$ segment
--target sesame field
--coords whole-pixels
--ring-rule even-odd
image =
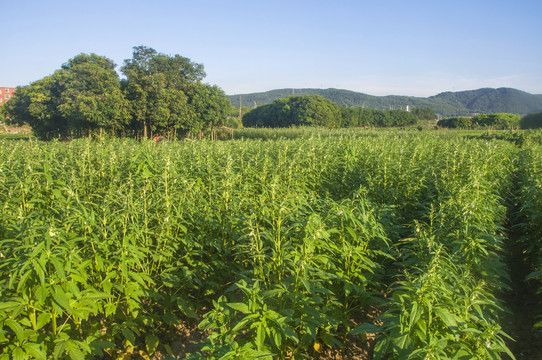
[[[539,289],[542,277],[542,150],[540,134],[468,137],[445,131],[398,131],[295,129],[279,130],[246,130],[237,132],[235,140],[155,142],[124,139],[58,141],[0,140],[0,360],[16,359],[384,359],[536,359],[542,337],[536,323],[542,320]]]

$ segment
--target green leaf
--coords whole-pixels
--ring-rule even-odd
[[[13,360],[24,360],[26,359],[26,355],[25,351],[21,348],[17,347],[13,352]]]
[[[15,301],[10,301],[6,302],[0,302],[0,311],[8,311],[17,309],[20,305],[21,306],[23,305],[19,302]]]
[[[116,344],[108,341],[95,341],[90,344],[90,348],[92,349],[92,353],[101,357],[105,356],[104,355],[103,349],[113,348]]]
[[[304,286],[307,291],[307,292],[311,293],[311,288],[310,284],[305,278],[301,278],[301,280]]]
[[[248,305],[247,305],[243,303],[229,303],[226,305],[233,309],[241,312],[244,314],[248,314],[252,313],[249,311]]]
[[[235,333],[244,328],[245,328],[247,323],[251,320],[259,317],[259,314],[250,314],[245,317],[234,326],[231,331]]]
[[[409,329],[412,329],[413,325],[418,321],[421,315],[419,306],[417,302],[413,302],[412,308],[410,314],[409,325]]]
[[[149,355],[153,355],[156,350],[159,344],[159,338],[155,335],[147,335],[145,338],[145,342],[147,351]]]
[[[12,319],[7,319],[6,321],[5,319],[5,324],[12,329],[16,336],[19,341],[20,342],[24,342],[22,341],[26,340],[24,336],[24,331],[22,327],[15,321]]]
[[[26,288],[26,282],[28,278],[32,273],[32,270],[28,270],[22,275],[18,283],[17,288],[17,293],[21,293],[22,292],[21,290]]]
[[[66,274],[65,276],[64,266],[55,258],[51,258],[50,260],[52,263],[55,269],[57,274],[62,280],[66,280]]]
[[[41,305],[45,304],[46,300],[49,295],[50,289],[48,286],[42,285],[40,285],[36,288],[35,293],[35,300],[37,300],[37,305]]]
[[[299,339],[298,339],[297,335],[293,329],[289,327],[282,327],[282,329],[287,338],[288,338],[294,341],[295,344],[299,343]]]
[[[199,318],[192,305],[188,302],[181,298],[177,298],[177,304],[179,308],[183,314],[193,319],[198,320]]]
[[[256,343],[258,351],[262,351],[263,348],[266,335],[265,326],[264,328],[264,323],[260,323],[257,330]]]
[[[39,344],[33,343],[28,343],[23,345],[23,347],[27,354],[28,354],[37,359],[46,359],[46,352],[41,349]]]
[[[437,317],[438,317],[449,327],[456,327],[457,325],[456,316],[452,314],[447,310],[443,308],[436,307],[435,309],[434,307],[434,311]]]
[[[69,300],[64,292],[58,288],[57,288],[54,294],[53,293],[53,298],[56,303],[64,309],[65,309],[70,315],[72,311],[69,302]]]
[[[122,330],[121,331],[125,339],[133,346],[135,346],[135,336],[133,332],[130,329],[126,328],[122,328]]]
[[[81,350],[77,344],[71,341],[68,341],[66,346],[69,356],[71,360],[85,360],[85,358],[84,354]]]
[[[67,345],[67,341],[63,340],[61,340],[56,343],[53,353],[53,358],[55,359],[59,359],[63,355]]]
[[[378,333],[380,328],[379,326],[368,323],[364,323],[352,330],[350,332],[351,335],[356,335],[362,333],[372,333],[370,334]]]

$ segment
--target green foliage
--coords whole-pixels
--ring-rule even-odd
[[[506,113],[498,113],[494,114],[483,114],[477,115],[471,118],[467,117],[462,117],[443,119],[437,122],[437,125],[441,127],[467,129],[478,129],[490,127],[494,129],[518,129],[520,125],[520,121],[521,117],[519,115]]]
[[[424,107],[416,106],[412,108],[411,113],[419,119],[417,120],[433,120],[437,119],[437,117],[434,111],[431,107],[428,106]]]
[[[120,82],[113,62],[109,59],[93,54],[80,54],[71,59],[52,75],[37,81],[28,86],[18,88],[5,109],[12,122],[19,125],[26,124],[30,125],[37,136],[43,139],[62,138],[72,138],[90,135],[98,130],[102,139],[102,129],[113,135],[132,135],[148,137],[150,132],[170,136],[187,134],[189,132],[199,132],[203,128],[213,128],[222,124],[230,108],[227,98],[221,88],[201,83],[204,76],[203,65],[192,62],[188,59],[179,55],[170,56],[159,53],[151,48],[140,46],[134,48],[133,59],[126,60],[121,70],[127,78]]]
[[[340,111],[336,104],[320,96],[316,95],[306,96],[291,96],[283,99],[279,99],[268,105],[264,105],[254,109],[243,116],[243,125],[247,127],[267,127],[274,128],[306,125],[311,126],[322,126],[331,128],[340,126]]]
[[[419,120],[410,112],[399,110],[383,110],[385,111],[369,109],[341,107],[342,120],[341,125],[344,127],[352,127],[361,126],[370,127],[374,126],[379,127],[391,127],[415,125]]]
[[[541,216],[542,212],[542,147],[540,142],[539,144],[523,149],[519,165],[519,178],[521,191],[519,197],[519,202],[522,209],[522,221],[521,226],[525,235],[521,244],[527,256],[527,260],[532,270],[525,280],[536,280],[539,284],[542,279],[542,220]],[[537,320],[535,324],[535,329],[538,330],[542,327],[542,312],[539,308],[537,312]],[[542,293],[542,286],[539,286],[538,292]]]
[[[53,74],[35,82],[28,86],[18,88],[10,102],[6,104],[8,113],[13,122],[19,125],[29,124],[37,136],[46,139],[57,137],[80,136],[98,128],[115,130],[121,128],[126,119],[124,97],[121,92],[114,64],[111,60],[92,54],[80,54],[69,61]]]
[[[126,97],[129,102],[133,129],[142,130],[144,137],[148,136],[148,127],[155,133],[165,134],[175,131],[187,132],[193,129],[200,129],[203,125],[203,119],[199,107],[190,105],[195,101],[202,86],[201,81],[205,75],[202,64],[193,63],[190,59],[177,55],[171,56],[160,53],[151,48],[143,46],[134,47],[132,59],[125,60],[121,70],[126,77],[123,86],[126,92]]]
[[[190,141],[157,143],[122,139],[94,142],[83,139],[70,142],[0,141],[0,357],[71,358],[117,358],[124,355],[164,353],[179,322],[198,322],[208,335],[201,349],[189,358],[308,358],[319,347],[338,347],[348,333],[378,332],[377,356],[402,359],[407,352],[414,358],[499,358],[507,352],[499,322],[500,309],[495,295],[506,288],[507,274],[502,259],[503,224],[506,214],[503,198],[508,195],[517,169],[534,169],[521,178],[530,198],[539,191],[537,147],[530,154],[507,141],[461,138],[447,132],[434,132],[346,129],[332,130],[321,128],[245,129],[242,139],[228,142]],[[379,323],[354,328],[350,318],[375,307],[386,310]],[[541,210],[529,205],[527,215]],[[525,167],[519,167],[518,159],[524,159]]]
[[[542,112],[537,112],[539,113],[533,113],[523,116],[520,121],[520,125],[521,129],[538,129],[542,128]]]

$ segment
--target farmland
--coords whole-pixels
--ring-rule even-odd
[[[0,141],[0,359],[93,358],[115,359],[128,354],[141,357],[175,356],[174,343],[179,326],[198,323],[202,336],[200,345],[183,354],[192,359],[265,358],[271,359],[316,358],[355,339],[367,345],[364,358],[413,359],[507,359],[513,356],[504,326],[505,296],[511,290],[510,248],[521,247],[517,253],[529,267],[528,281],[536,287],[542,275],[542,184],[542,148],[535,142],[488,138],[465,138],[450,132],[330,130],[283,129],[274,131],[249,129],[232,141],[139,142],[127,139],[56,141]],[[528,310],[534,315],[542,313],[541,307]],[[518,236],[509,236],[513,224]]]

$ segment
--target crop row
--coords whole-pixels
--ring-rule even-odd
[[[493,293],[507,281],[500,256],[505,210],[503,202],[515,167],[516,148],[508,143],[411,134],[352,136],[347,134],[327,137],[219,142],[138,143],[130,140],[54,142],[4,142],[0,148],[0,293],[0,358],[83,358],[88,355],[114,357],[123,353],[167,351],[176,325],[191,318],[210,333],[201,350],[191,358],[302,357],[321,346],[339,346],[344,333],[379,332],[378,353],[400,357],[404,352],[461,358],[475,354],[496,357],[506,350],[498,321],[499,307]],[[391,281],[392,296],[380,327],[368,324],[353,330],[349,318],[382,301]]]
[[[523,151],[519,174],[521,189],[519,197],[519,201],[521,208],[520,214],[523,218],[521,219],[522,229],[525,235],[522,245],[527,256],[527,260],[533,269],[532,273],[526,278],[530,280],[536,280],[540,284],[542,277],[542,147],[538,145],[527,148]],[[535,325],[536,329],[542,327],[542,309],[536,309],[539,317]],[[541,286],[538,293],[542,292]]]

